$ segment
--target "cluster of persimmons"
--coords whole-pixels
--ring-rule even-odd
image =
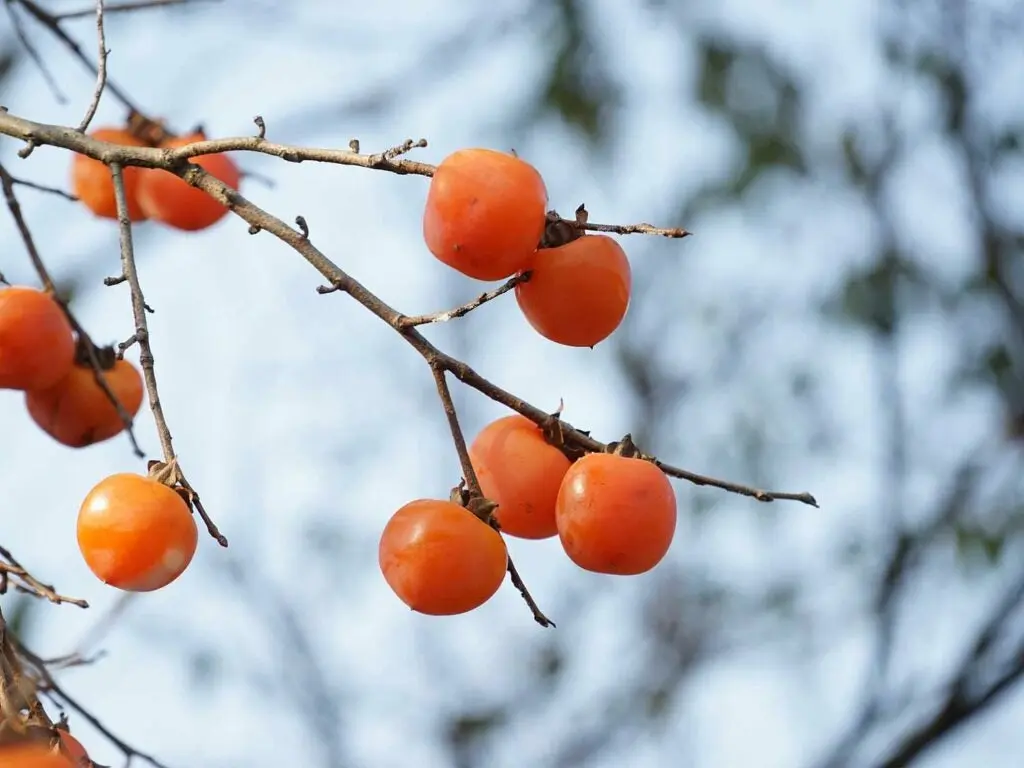
[[[469,611],[490,599],[504,579],[508,559],[501,533],[533,540],[557,536],[570,559],[582,568],[606,574],[638,574],[651,569],[666,555],[676,528],[676,506],[671,484],[656,465],[628,451],[583,454],[568,452],[552,432],[517,414],[490,423],[470,445],[469,458],[488,506],[471,509],[456,501],[421,499],[403,506],[386,524],[379,545],[379,565],[388,584],[407,605],[423,614],[444,615]],[[619,243],[605,234],[586,234],[547,213],[547,190],[538,170],[514,155],[485,149],[464,149],[445,157],[431,179],[422,222],[426,248],[440,261],[468,277],[486,282],[514,278],[517,304],[532,327],[548,340],[568,346],[592,347],[614,333],[628,311],[631,287],[630,265]],[[68,447],[83,448],[119,434],[140,409],[145,390],[139,371],[110,348],[96,348],[87,337],[75,334],[64,305],[48,292],[25,286],[0,287],[0,388],[23,391],[29,414],[44,432]],[[118,473],[104,479],[89,492],[78,511],[77,539],[87,566],[106,584],[128,591],[152,591],[170,584],[189,566],[197,546],[198,532],[187,499],[163,464],[146,474]],[[181,230],[197,231],[217,223],[228,209],[168,170],[125,167],[123,174],[127,215],[134,221],[153,220]],[[72,163],[73,190],[82,203],[98,217],[118,218],[111,169],[98,161],[76,154]],[[226,154],[193,157],[192,161],[236,189],[240,170]],[[128,129],[103,128],[92,133],[95,138],[124,145],[154,145]],[[199,134],[162,140],[159,146],[176,147],[204,137]]]
[[[413,610],[432,615],[460,614],[478,607],[495,595],[507,572],[508,555],[501,533],[530,540],[558,536],[567,556],[581,568],[604,574],[635,575],[651,570],[667,553],[676,529],[676,504],[672,486],[660,469],[622,443],[615,452],[579,455],[563,450],[556,430],[546,430],[519,414],[499,418],[480,431],[468,450],[469,458],[484,497],[493,504],[469,510],[455,493],[452,500],[420,499],[401,507],[386,524],[379,545],[379,565],[389,586]],[[546,186],[535,168],[515,156],[484,149],[467,149],[450,154],[435,170],[427,197],[422,231],[428,248],[439,260],[471,278],[492,281],[518,276],[515,292],[518,305],[531,326],[547,339],[569,346],[592,347],[612,334],[624,318],[630,300],[631,280],[629,263],[617,241],[605,235],[584,235],[573,226],[554,239],[547,230],[560,220],[548,216]]]

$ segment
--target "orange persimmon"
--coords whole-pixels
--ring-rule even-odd
[[[82,448],[108,439],[122,432],[125,427],[117,409],[97,382],[95,372],[89,363],[77,360],[67,375],[50,388],[26,391],[26,407],[31,417],[42,430],[59,442],[69,447]],[[138,371],[130,362],[123,360],[109,360],[110,366],[102,371],[107,385],[130,416],[135,417],[141,406],[144,394],[143,381]]]
[[[477,435],[469,449],[469,456],[485,497],[499,504],[494,514],[504,534],[530,539],[542,539],[556,535],[555,505],[560,485],[571,463],[562,451],[547,442],[540,428],[527,418],[517,414],[498,419],[488,425]]]
[[[102,162],[81,154],[75,154],[72,162],[71,177],[72,191],[86,207],[98,217],[116,219],[117,212],[113,180],[109,167]],[[123,167],[123,175],[128,214],[131,221],[140,221],[146,218],[137,198],[138,186],[142,170],[137,167]],[[94,130],[89,135],[95,139],[124,146],[145,146],[144,142],[123,128],[106,127]]]
[[[556,518],[560,541],[569,558],[582,568],[599,573],[621,575],[636,575],[653,569],[667,553],[674,536],[677,520],[676,500],[671,483],[658,467],[646,460],[610,454],[594,453],[580,458],[570,467],[561,484],[556,505]]]
[[[224,217],[229,209],[202,190],[192,186],[173,173],[160,169],[147,169],[140,180],[138,190],[138,197],[141,208],[152,219],[177,229],[187,231],[196,231],[208,228]],[[236,191],[240,186],[241,174],[236,162],[227,154],[217,153],[192,157],[189,162],[202,168]],[[163,143],[160,148],[172,149],[207,139],[201,132],[190,135],[173,138]]]
[[[624,251],[614,239],[604,235],[589,235],[580,237],[562,246],[537,250],[528,268],[531,273],[529,281],[516,285],[515,292],[518,305],[531,326],[546,339],[568,346],[592,347],[607,338],[621,323],[627,312],[631,291],[631,269]]]
[[[119,473],[105,478],[90,491],[81,505],[77,522],[78,544],[88,567],[104,583],[126,591],[147,592],[163,588],[179,577],[189,565],[197,548],[198,531],[189,507],[175,490],[153,478],[131,473]]]
[[[488,149],[471,148],[453,152],[438,165],[431,180],[423,217],[423,235],[428,249],[440,261],[470,277],[490,281],[504,279],[523,269],[537,246],[545,229],[547,193],[542,177],[533,166],[512,155]]]
[[[74,360],[75,346],[72,328],[62,308],[50,294],[27,286],[0,287],[0,389],[28,390],[50,386],[67,374]]]
[[[61,745],[64,753],[70,759],[75,766],[86,766],[90,764],[90,760],[84,746],[72,735],[67,730],[59,729]]]
[[[382,533],[378,551],[379,566],[387,583],[400,599],[414,611],[431,615],[453,615],[471,611],[489,600],[500,587],[507,569],[507,552],[503,539],[494,529],[465,508],[449,501],[421,499],[405,504],[390,518]]]
[[[0,746],[0,768],[75,768],[75,763],[67,756],[57,750],[39,742],[21,742],[14,744]]]

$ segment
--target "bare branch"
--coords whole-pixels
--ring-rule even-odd
[[[520,284],[528,281],[530,277],[530,272],[524,272],[513,277],[497,288],[482,294],[471,301],[457,307],[441,312],[424,315],[403,317],[401,324],[403,328],[408,328],[428,324],[447,322],[451,320],[465,316],[474,310],[508,292]]]
[[[107,79],[107,60],[108,54],[106,43],[103,17],[104,13],[104,0],[96,0],[95,12],[98,43],[98,52],[96,69],[97,73],[96,84],[87,110],[77,129],[81,132],[85,132],[95,115],[98,108]]]
[[[9,583],[13,581],[15,588],[27,594],[31,594],[57,604],[66,603],[83,608],[89,608],[88,603],[83,599],[75,598],[62,595],[56,592],[53,586],[42,582],[35,577],[19,563],[9,550],[0,545],[0,594],[5,593]]]

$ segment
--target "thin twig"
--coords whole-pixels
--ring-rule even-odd
[[[197,3],[201,0],[138,0],[133,2],[112,3],[106,6],[106,13],[128,12]],[[52,18],[58,22],[88,17],[95,13],[95,9],[81,9],[61,13],[53,14]],[[208,2],[215,2],[218,0],[204,0]]]
[[[11,181],[16,185],[59,196],[71,202],[78,202],[79,198],[76,196],[61,189],[54,187],[41,184],[16,177],[11,176]]]
[[[430,314],[414,316],[404,316],[401,322],[403,327],[408,328],[429,324],[446,322],[466,315],[483,305],[512,290],[518,285],[528,281],[530,277],[530,272],[524,272],[513,277],[497,288],[482,294],[473,300],[454,308],[444,311]]]
[[[140,349],[139,357],[150,405],[160,442],[164,461],[170,463],[175,457],[172,439],[162,407],[155,375],[154,358],[149,338],[146,305],[136,266],[132,234],[124,183],[122,166],[112,163],[110,169],[113,180],[118,218],[122,272],[129,286],[135,327],[134,334]]]
[[[20,591],[46,599],[55,604],[67,603],[83,608],[89,608],[88,603],[83,599],[65,596],[57,593],[52,585],[46,584],[36,578],[26,569],[19,562],[8,549],[0,546],[0,573],[5,581],[12,579],[16,588]],[[5,590],[0,589],[0,594]]]
[[[464,478],[471,497],[483,498],[484,494],[481,489],[477,475],[470,459],[464,434],[459,423],[457,414],[452,396],[446,380],[446,373],[442,367],[434,364],[430,366],[443,407]]]
[[[96,113],[106,84],[107,74],[107,64],[108,52],[106,46],[104,23],[104,0],[96,0],[95,12],[98,43],[98,47],[96,84],[91,99],[84,116],[78,127],[79,131],[85,133]]]
[[[20,234],[34,268],[44,287],[58,302],[85,349],[93,372],[94,379],[110,403],[115,407],[136,456],[140,457],[145,456],[135,436],[133,418],[111,388],[96,352],[96,347],[86,330],[71,311],[64,300],[57,295],[55,284],[39,253],[30,230],[25,220],[14,190],[14,179],[4,166],[0,163],[0,181],[6,202]]]

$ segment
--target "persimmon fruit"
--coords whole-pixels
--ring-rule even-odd
[[[30,287],[10,286],[0,288],[0,389],[30,390],[51,386],[68,373],[74,360],[75,346],[72,328],[63,310],[50,294]]]
[[[80,550],[88,567],[104,583],[126,591],[147,592],[163,588],[178,578],[190,564],[197,548],[198,530],[188,505],[175,490],[153,478],[131,473],[118,473],[105,478],[90,491],[81,505],[77,522],[77,537]]]
[[[601,234],[582,236],[558,247],[537,249],[528,268],[531,274],[529,280],[518,284],[515,289],[517,303],[530,325],[545,338],[560,344],[577,347],[592,347],[607,338],[618,328],[627,312],[632,287],[629,261],[620,245],[610,237]]]
[[[437,259],[467,276],[484,281],[504,280],[522,270],[539,243],[546,225],[547,191],[541,175],[532,165],[512,155],[488,149],[470,148],[456,151],[448,156],[438,165],[430,182],[423,218],[423,236],[428,249]]]
[[[58,729],[62,748],[64,753],[77,768],[81,766],[86,766],[90,765],[90,760],[84,746],[72,735],[66,730],[62,729]]]
[[[507,550],[500,534],[465,508],[450,501],[420,499],[404,505],[390,518],[381,535],[378,554],[379,566],[387,583],[400,599],[413,610],[427,615],[451,615],[465,613],[482,605],[494,595],[504,579],[507,567]]]
[[[618,575],[636,575],[653,569],[667,553],[674,537],[677,520],[676,500],[670,481],[656,465],[643,459],[594,452],[579,459],[567,471],[559,490],[556,507],[556,519],[560,541],[569,558],[580,567],[598,573]]]
[[[560,485],[571,463],[562,451],[547,442],[542,431],[535,423],[517,414],[497,419],[490,423],[477,435],[469,449],[469,456],[485,497],[499,504],[494,513],[503,533],[521,538],[534,539],[548,538],[556,534],[555,507]]]
[[[124,424],[116,408],[96,380],[95,372],[88,362],[76,360],[65,377],[49,388],[26,391],[26,407],[32,419],[45,432],[59,442],[69,447],[83,448],[109,439],[124,431]],[[145,394],[141,374],[129,361],[113,359],[109,368],[102,371],[108,386],[130,416],[134,417],[140,409]]]
[[[23,742],[0,747],[0,768],[77,768],[73,760],[59,751],[39,742]]]
[[[229,209],[202,190],[192,186],[175,174],[162,169],[146,169],[139,182],[138,191],[139,204],[148,217],[171,227],[185,231],[196,231],[206,229],[219,221],[227,214]],[[223,152],[189,158],[189,162],[201,167],[233,189],[239,189],[241,177],[240,169],[231,157]],[[172,138],[162,144],[160,148],[171,149],[205,140],[206,136],[200,132],[191,135]]]
[[[95,215],[102,218],[117,219],[117,212],[114,185],[110,169],[106,164],[82,154],[75,154],[72,162],[71,183],[73,193]],[[128,215],[131,221],[141,221],[147,218],[137,198],[139,180],[143,170],[137,167],[123,167],[123,176]],[[89,135],[95,139],[124,146],[145,146],[144,142],[123,128],[105,127],[92,131]]]

